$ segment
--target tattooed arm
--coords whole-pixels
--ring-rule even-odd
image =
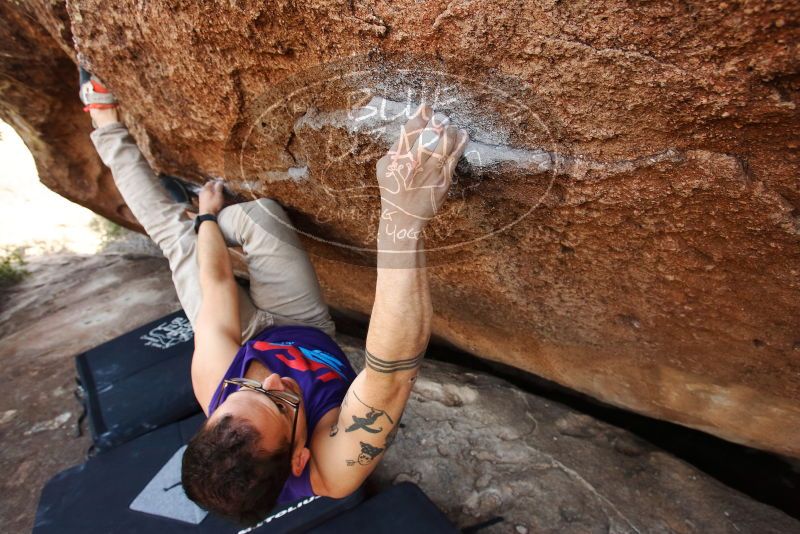
[[[421,106],[401,130],[399,139],[378,163],[377,172],[381,195],[381,214],[378,232],[378,266],[376,292],[367,339],[366,367],[368,374],[376,380],[390,380],[403,383],[416,373],[429,338],[432,312],[425,261],[423,232],[428,222],[435,216],[446,197],[455,167],[462,154],[468,138],[466,133],[452,126],[446,116],[434,113],[428,106]]]
[[[374,469],[380,457],[393,440],[419,368],[430,335],[432,311],[425,260],[423,233],[426,224],[434,217],[445,198],[454,170],[467,142],[467,133],[449,125],[449,119],[423,105],[401,130],[399,140],[379,162],[377,171],[381,194],[381,213],[378,237],[378,265],[376,293],[366,344],[365,368],[351,385],[336,421],[314,452],[316,469],[328,496],[344,496],[355,490]]]

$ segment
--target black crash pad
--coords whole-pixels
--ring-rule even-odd
[[[106,450],[152,430],[195,414],[201,410],[195,399],[191,385],[190,371],[194,342],[192,329],[184,313],[178,311],[134,330],[77,356],[76,363],[79,381],[82,389],[90,427],[95,446],[99,450]]]
[[[387,489],[356,507],[341,514],[307,531],[314,534],[368,533],[373,534],[408,534],[413,533],[436,534],[456,534],[461,533],[424,493],[420,488],[409,482],[404,482]],[[257,530],[255,534],[266,534],[272,530]]]
[[[181,446],[188,441],[206,418],[200,414],[174,424],[168,425],[91,458],[85,463],[62,472],[50,480],[43,489],[37,511],[33,530],[33,534],[68,533],[112,533],[119,534],[151,532],[178,533],[237,533],[243,528],[226,519],[210,514],[199,524],[195,525],[132,510],[130,505],[148,483]],[[350,509],[363,500],[362,490],[344,499],[316,498],[300,506],[293,504],[275,510],[271,515],[280,514],[270,521],[268,532],[274,534],[304,531]],[[280,515],[282,509],[289,510]]]
[[[191,389],[190,376],[193,335],[183,312],[177,312],[135,330],[76,357],[79,379],[83,387],[91,431],[99,453],[83,464],[60,473],[48,482],[42,492],[33,529],[34,534],[73,532],[89,533],[96,532],[131,533],[135,532],[216,533],[238,532],[243,528],[211,513],[198,526],[130,509],[131,504],[177,450],[189,440],[204,420]],[[413,484],[404,482],[360,504],[364,496],[363,489],[344,499],[310,498],[276,509],[259,525],[249,530],[258,533],[316,532],[320,534],[365,531],[383,534],[422,532],[429,534],[458,532],[431,501]]]

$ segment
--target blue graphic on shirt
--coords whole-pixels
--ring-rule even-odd
[[[296,346],[307,359],[311,360],[324,365],[328,367],[336,373],[343,379],[348,380],[344,373],[346,367],[338,358],[328,353],[318,349],[308,349],[301,346]],[[295,345],[295,342],[291,341],[276,342],[283,345]]]

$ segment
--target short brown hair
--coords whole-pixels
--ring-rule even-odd
[[[291,473],[290,467],[291,453],[288,441],[277,451],[269,452],[260,447],[261,433],[248,421],[228,414],[212,425],[207,420],[189,443],[184,453],[182,463],[182,485],[187,496],[201,507],[232,519],[243,524],[253,524],[264,518],[273,507],[286,481]]]

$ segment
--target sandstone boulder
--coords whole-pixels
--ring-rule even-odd
[[[134,225],[86,142],[87,119],[80,117],[70,63],[74,46],[119,97],[129,125],[154,167],[198,182],[223,175],[240,197],[273,196],[288,207],[311,252],[330,304],[355,314],[369,313],[374,283],[371,251],[377,211],[372,169],[408,105],[426,99],[470,131],[473,141],[443,214],[429,232],[435,335],[471,352],[528,370],[617,406],[703,430],[740,443],[800,457],[800,248],[799,121],[800,6],[789,2],[673,2],[443,1],[265,3],[245,0],[227,3],[117,2],[112,10],[100,0],[4,5],[3,116],[14,123],[35,154],[43,181],[54,189],[118,221]],[[29,82],[37,88],[36,98],[19,97]]]
[[[70,23],[63,4],[30,2],[24,5],[7,2],[0,5],[0,41],[3,51],[0,69],[0,117],[14,128],[24,140],[35,159],[41,182],[70,200],[83,205],[129,228],[140,229],[115,187],[110,173],[100,160],[85,133],[91,129],[91,122],[76,98],[76,66],[74,62],[75,51],[71,45]]]

